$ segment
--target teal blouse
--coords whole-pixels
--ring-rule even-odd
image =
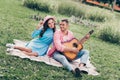
[[[35,38],[31,40],[26,46],[27,47],[33,50],[31,51],[33,52],[37,52],[39,56],[44,56],[46,53],[50,45],[53,41],[53,34],[54,34],[52,29],[50,28],[48,28],[44,33],[42,37],[39,37],[39,35],[42,29],[37,30],[33,31],[32,36],[32,38]]]

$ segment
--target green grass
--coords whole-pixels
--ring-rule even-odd
[[[35,11],[22,6],[22,0],[0,0],[0,80],[119,80],[120,78],[120,46],[119,46],[115,44],[108,43],[101,40],[96,37],[97,33],[98,30],[99,32],[99,28],[92,28],[96,31],[94,33],[88,41],[84,44],[84,48],[88,49],[91,53],[90,52],[91,61],[95,66],[100,73],[100,75],[98,76],[83,75],[82,79],[80,79],[74,78],[72,74],[65,69],[63,68],[59,68],[51,66],[46,65],[45,63],[32,61],[28,59],[22,59],[18,57],[11,56],[6,54],[5,50],[6,50],[5,44],[8,43],[12,43],[14,38],[15,39],[25,40],[27,41],[31,40],[31,32],[35,29],[38,22],[30,18],[31,15],[36,14],[38,13],[38,11]],[[74,33],[75,36],[79,39],[83,37],[91,28],[90,28],[83,26],[74,24],[70,24],[71,27],[70,28]],[[62,15],[49,13],[49,15],[54,15],[58,19],[65,18],[63,17],[69,18],[67,17]],[[42,16],[48,15],[47,13],[39,12],[39,14]],[[114,21],[111,21],[111,24],[114,23]],[[108,24],[103,23],[102,25],[106,25]],[[118,20],[120,20],[119,17]]]
[[[91,7],[92,6],[87,6],[83,4],[81,4],[77,2],[71,0],[67,1],[69,0],[65,1],[53,0],[52,1],[46,0],[42,1],[44,0],[24,0],[24,5],[29,8],[34,9],[45,12],[54,13],[58,13],[64,15],[71,16],[73,15],[80,18],[87,19],[92,21],[101,22],[106,22],[104,21],[109,20],[113,18],[111,17],[115,15],[111,13],[110,12],[103,9]],[[50,3],[45,3],[48,2]]]
[[[86,5],[79,2],[76,2],[72,0],[66,1],[53,0],[48,3],[45,2],[48,2],[48,0],[24,0],[24,6],[25,6],[34,10],[38,10],[44,12],[50,13],[57,14],[65,15],[70,17],[71,16],[75,16],[78,24],[81,21],[88,21],[83,23],[85,24],[83,25],[90,26],[93,22],[97,25],[99,24],[99,27],[106,27],[101,30],[98,30],[101,32],[97,33],[101,35],[98,35],[99,38],[103,40],[108,42],[115,43],[119,44],[120,42],[120,37],[119,39],[120,35],[119,32],[120,32],[119,30],[120,28],[116,26],[120,25],[119,24],[119,18],[120,14],[113,12],[112,12],[109,10],[103,9],[96,7]],[[108,34],[106,34],[108,31],[107,30],[110,25],[111,27],[112,31],[111,33],[110,30]],[[89,25],[88,23],[89,21]],[[97,22],[98,24],[96,24]],[[115,28],[112,28],[113,27]]]

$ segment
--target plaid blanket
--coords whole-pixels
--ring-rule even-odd
[[[34,61],[43,62],[47,64],[48,65],[50,65],[58,67],[63,67],[63,65],[52,58],[46,55],[44,56],[40,56],[36,57],[32,56],[29,56],[25,54],[21,51],[16,49],[9,49],[9,52],[7,48],[7,53],[8,55],[17,56],[21,58],[29,58],[29,59]],[[89,59],[86,65],[86,70],[88,73],[88,75],[94,75],[95,76],[100,74],[96,71],[96,69],[92,64],[90,61]],[[13,39],[14,44],[17,45],[22,46],[26,46],[24,45],[28,42],[27,41],[17,40],[18,39]],[[81,68],[79,66],[80,60],[75,60],[71,62],[71,64],[73,67],[74,68],[78,67],[78,69],[79,67],[81,71]]]

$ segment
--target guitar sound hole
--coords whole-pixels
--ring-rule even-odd
[[[77,48],[78,46],[78,44],[77,43],[73,43],[73,46]]]

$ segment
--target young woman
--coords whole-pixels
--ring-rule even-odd
[[[53,35],[55,31],[55,18],[52,16],[46,16],[44,19],[44,21],[39,23],[41,25],[37,26],[37,27],[35,31],[33,31],[32,36],[32,38],[35,38],[33,39],[24,47],[17,46],[13,44],[6,44],[6,47],[11,48],[18,49],[22,51],[26,54],[30,56],[41,56],[45,55],[50,45],[53,41]]]

